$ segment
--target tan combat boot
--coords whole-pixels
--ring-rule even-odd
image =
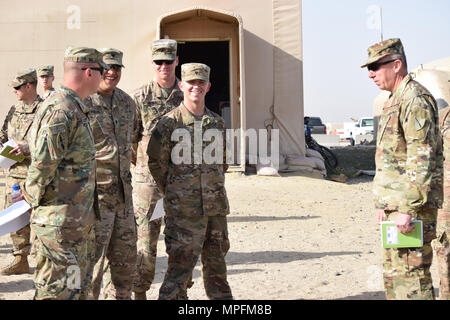
[[[147,300],[146,296],[146,292],[134,292],[134,300]]]
[[[29,265],[27,260],[27,256],[25,256],[17,255],[12,263],[4,268],[0,270],[1,275],[14,275],[18,274],[29,273]]]

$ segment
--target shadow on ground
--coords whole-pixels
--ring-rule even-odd
[[[0,283],[0,292],[6,293],[6,292],[10,293],[15,292],[21,292],[30,290],[34,289],[34,284],[33,280],[29,279],[24,279],[26,280],[14,281],[9,281]]]
[[[364,292],[358,295],[353,296],[349,296],[342,298],[334,299],[337,300],[384,300],[386,299],[385,294],[383,291],[379,291],[375,292]]]
[[[228,216],[227,217],[227,222],[259,222],[270,221],[291,220],[306,220],[320,218],[320,216],[295,216],[285,217],[255,216],[236,216],[230,215]]]
[[[318,259],[327,256],[356,255],[361,254],[361,252],[319,252],[321,253],[278,251],[263,251],[259,252],[252,252],[248,253],[234,252],[229,252],[226,256],[226,262],[228,266],[238,265],[262,264],[267,263],[287,263],[295,261],[314,259]],[[156,270],[167,270],[167,257],[157,257],[156,263],[157,265]],[[228,272],[229,274],[233,274],[263,271],[260,269],[233,269]],[[156,274],[153,284],[162,282],[164,275]],[[200,271],[194,270],[193,279],[201,277]],[[198,261],[196,266],[200,266],[200,261]]]
[[[259,252],[252,252],[248,253],[236,252],[229,252],[226,257],[227,264],[230,265],[248,264],[271,263],[288,263],[294,261],[306,260],[313,259],[318,259],[326,256],[330,256],[353,255],[361,254],[363,252],[317,252],[319,253],[311,252],[301,252],[279,251],[261,251]]]

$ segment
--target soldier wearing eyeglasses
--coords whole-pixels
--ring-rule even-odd
[[[158,200],[163,197],[150,173],[148,166],[148,157],[146,152],[151,130],[162,116],[177,107],[183,99],[183,95],[178,86],[179,80],[175,75],[175,69],[178,65],[177,48],[177,41],[170,39],[161,39],[153,42],[151,48],[152,67],[154,71],[154,79],[136,90],[133,95],[136,105],[136,115],[139,125],[137,129],[137,139],[138,143],[133,146],[136,154],[136,163],[133,174],[133,203],[137,226],[138,241],[137,246],[138,253],[137,264],[137,272],[134,284],[135,299],[141,300],[146,299],[146,292],[150,287],[154,279],[157,250],[157,244],[160,233],[162,218],[150,221],[154,209]]]
[[[31,126],[37,110],[43,101],[36,91],[37,83],[36,69],[29,69],[18,72],[14,79],[9,85],[13,88],[19,102],[11,108],[5,119],[0,135],[0,147],[9,140],[13,140],[18,144],[9,153],[19,156],[24,155],[25,159],[12,165],[7,171],[5,186],[4,204],[6,208],[12,204],[12,200],[10,195],[13,185],[18,185],[26,179],[28,168],[31,162],[31,155],[28,141]],[[29,266],[27,258],[30,252],[31,245],[30,240],[30,224],[10,234],[12,242],[14,259],[12,263],[1,270],[0,273],[4,275],[9,275],[20,274],[29,272]]]
[[[414,230],[411,220],[423,220],[423,248],[395,248],[383,250],[384,286],[387,299],[435,299],[430,270],[433,254],[431,244],[436,235],[437,210],[442,206],[442,189],[443,159],[438,112],[435,100],[428,90],[412,78],[412,74],[408,74],[405,54],[401,39],[389,39],[368,47],[368,60],[361,68],[368,67],[369,76],[380,89],[391,93],[383,107],[378,128],[376,156],[376,175],[374,181],[374,196],[377,221],[394,221],[399,232],[407,234]]]
[[[88,115],[96,149],[96,161],[97,187],[101,220],[96,221],[95,227],[96,243],[95,264],[89,297],[97,300],[100,295],[102,280],[104,280],[103,294],[105,299],[131,299],[133,281],[136,265],[136,229],[132,201],[132,192],[130,167],[132,156],[132,140],[134,136],[135,106],[133,99],[117,86],[121,78],[123,66],[123,54],[120,50],[112,48],[106,48],[99,51],[103,53],[103,62],[110,67],[103,75],[96,93],[92,94],[84,101],[89,110]]]
[[[32,158],[25,183],[21,187],[22,195],[34,210],[30,220],[32,230],[36,236],[37,251],[34,284],[36,289],[34,300],[75,300],[87,298],[87,289],[92,279],[92,273],[95,250],[94,222],[99,216],[96,187],[96,165],[94,140],[87,115],[89,110],[82,101],[97,90],[104,69],[110,69],[102,60],[102,54],[94,48],[80,47],[68,47],[64,57],[64,75],[61,88],[44,101],[37,112],[30,131],[30,139]]]

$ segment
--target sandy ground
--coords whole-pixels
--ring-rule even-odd
[[[228,220],[231,248],[226,258],[228,266],[228,278],[235,299],[256,299],[271,300],[312,299],[379,300],[386,299],[382,288],[381,255],[379,228],[374,220],[372,197],[372,176],[359,176],[342,183],[291,173],[276,177],[267,177],[226,173],[226,184],[231,210]],[[0,299],[32,299],[34,293],[32,269],[28,275],[0,276]],[[147,294],[149,299],[157,299],[158,291],[163,279],[167,261],[163,237],[161,236],[158,245],[157,269],[154,283]],[[188,291],[189,299],[206,299],[201,276],[201,267],[198,263],[193,274],[195,285]],[[6,235],[0,238],[0,268],[12,261],[10,237]],[[30,264],[34,267],[34,260],[30,257]],[[436,275],[434,264],[431,272]],[[435,287],[438,279],[434,277]]]

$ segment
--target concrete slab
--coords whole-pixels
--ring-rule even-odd
[[[338,135],[334,135],[316,134],[312,134],[312,136],[320,145],[328,147],[331,146],[340,146],[340,138]]]
[[[366,135],[359,135],[355,136],[355,145],[363,143],[366,141],[370,143],[371,142],[373,141],[374,137],[374,135],[370,134]]]

